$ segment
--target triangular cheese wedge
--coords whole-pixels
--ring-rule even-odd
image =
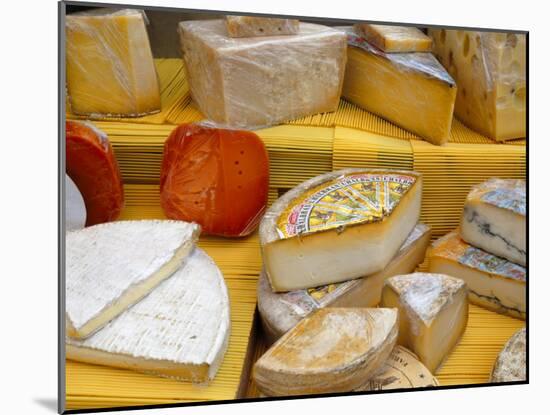
[[[142,221],[122,221],[102,224],[67,233],[66,240],[66,311],[67,335],[76,338],[85,338],[99,329],[130,306],[136,303],[176,270],[192,249],[200,231],[200,225],[179,221],[144,220]]]

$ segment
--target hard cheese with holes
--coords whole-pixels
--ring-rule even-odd
[[[256,37],[263,36],[286,35],[294,35],[299,33],[299,21],[296,19],[285,19],[261,17],[249,16],[226,16],[226,26],[229,36],[234,38],[243,37]]]

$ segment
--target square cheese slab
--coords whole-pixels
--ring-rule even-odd
[[[365,23],[359,23],[355,25],[356,31],[366,39],[370,43],[383,51],[388,53],[421,52],[430,52],[432,47],[432,39],[417,28],[413,27],[401,26],[381,25]]]

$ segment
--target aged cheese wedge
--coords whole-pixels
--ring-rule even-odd
[[[430,29],[429,33],[434,41],[434,53],[456,81],[458,89],[454,114],[466,125],[482,134],[497,140],[506,140],[525,137],[527,117],[526,106],[526,88],[527,48],[526,35],[522,34],[438,29]]]
[[[315,287],[362,277],[380,271],[387,266],[418,222],[420,212],[422,180],[420,174],[408,171],[365,169],[346,169],[322,175],[309,180],[289,191],[276,201],[266,213],[260,224],[260,239],[265,270],[274,291],[279,292]]]
[[[417,265],[423,261],[426,249],[429,243],[431,233],[429,225],[418,224],[413,230],[390,263],[381,271],[363,278],[313,288],[281,293],[273,292],[266,275],[262,271],[258,283],[258,307],[266,340],[270,343],[274,342],[306,316],[318,308],[331,307],[375,307],[380,301],[383,284],[385,278],[414,271]]]
[[[165,279],[170,277],[192,250],[200,232],[200,228],[197,224],[178,221],[160,220],[143,220],[113,222],[90,227],[68,233],[66,237],[66,316],[68,337],[85,338],[99,329],[126,309],[140,300]]]
[[[177,379],[204,382],[214,377],[221,363],[228,344],[230,329],[230,311],[227,289],[222,274],[209,256],[196,247],[181,267],[171,277],[160,284],[146,297],[113,320],[102,329],[85,340],[67,339],[66,350],[67,358],[79,361],[134,370]]]
[[[526,381],[527,360],[527,348],[526,329],[522,328],[513,335],[507,342],[499,354],[495,362],[491,375],[490,382],[501,382]]]
[[[397,339],[398,323],[398,314],[396,309],[371,308],[324,308],[318,310],[303,320],[274,344],[255,364],[253,370],[253,378],[260,391],[269,396],[281,396],[350,391],[358,387],[381,367],[391,353]]]
[[[143,11],[130,9],[119,10],[107,8],[66,15],[66,44],[67,88],[71,111],[76,114],[101,117],[116,116],[135,117],[159,111],[161,106],[159,85],[145,23],[145,15]]]
[[[65,176],[65,227],[66,231],[81,229],[85,226],[86,218],[86,210],[83,197],[75,184],[67,174]]]
[[[457,232],[451,232],[433,243],[428,251],[429,265],[429,272],[445,274],[459,278],[465,281],[469,289],[469,298],[470,302],[500,313],[506,314],[518,318],[525,319],[526,313],[526,268],[502,258],[495,256],[468,244],[462,240]]]
[[[398,343],[414,352],[430,372],[434,373],[457,343],[461,337],[466,327],[468,316],[468,289],[463,280],[441,274],[414,273],[410,274],[392,277],[386,280],[383,291],[381,303],[383,307],[394,307],[399,308],[400,313],[399,317],[400,323]]]
[[[226,26],[229,36],[233,38],[244,37],[255,37],[281,35],[295,35],[299,33],[299,20],[295,19],[286,19],[250,16],[226,16]]]
[[[506,179],[491,179],[485,182],[473,187],[466,199],[460,230],[462,239],[471,244],[488,252],[524,266],[526,265],[526,237],[527,233],[526,222],[526,185],[525,180]]]
[[[180,41],[191,94],[203,114],[212,121],[235,128],[250,129],[274,124],[300,117],[336,110],[340,98],[346,59],[346,38],[343,32],[318,24],[300,23],[299,33],[292,36],[280,36],[237,38],[228,37],[223,19],[202,21],[186,21],[179,24]]]
[[[385,53],[369,44],[365,39],[348,31],[348,57],[342,94],[345,99],[399,126],[416,134],[434,144],[444,144],[449,140],[455,99],[457,91],[455,83],[443,67],[431,53]]]
[[[365,23],[357,23],[354,27],[358,34],[364,37],[370,43],[383,51],[388,53],[395,52],[430,52],[432,47],[432,39],[417,28],[413,27],[399,26],[381,25]]]

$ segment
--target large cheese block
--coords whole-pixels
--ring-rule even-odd
[[[68,175],[65,173],[65,228],[67,231],[80,229],[85,226],[86,218],[86,209],[84,200],[78,188]]]
[[[466,198],[460,229],[462,239],[471,244],[488,252],[524,266],[526,265],[526,241],[527,237],[526,216],[526,180],[504,179],[491,179],[473,187]]]
[[[130,9],[119,10],[107,9],[97,9],[66,16],[66,52],[67,88],[71,111],[76,114],[103,117],[116,116],[135,117],[160,111],[161,106],[159,85],[145,23],[145,15],[143,11]]]
[[[525,381],[527,378],[526,374],[527,368],[527,344],[526,329],[522,328],[515,333],[507,342],[499,354],[494,364],[490,379],[490,382],[504,382]]]
[[[436,29],[430,29],[429,33],[434,41],[434,53],[456,81],[458,88],[455,107],[455,115],[469,127],[480,133],[497,140],[504,140],[525,137],[527,116],[526,107],[526,36],[522,34]]]
[[[457,232],[451,232],[433,243],[428,251],[429,265],[429,272],[445,274],[459,278],[465,281],[469,289],[469,298],[470,302],[500,313],[506,314],[518,318],[525,319],[526,313],[526,270],[523,266],[516,264],[472,246],[463,241]]]
[[[261,273],[258,283],[258,307],[266,340],[271,344],[306,316],[317,309],[325,307],[376,307],[380,301],[383,284],[385,278],[414,271],[417,265],[422,262],[429,242],[431,233],[428,225],[418,224],[413,230],[389,264],[381,271],[363,278],[313,288],[281,293],[273,293],[265,272]]]
[[[230,312],[228,294],[223,276],[211,258],[196,247],[180,269],[176,271],[173,276],[160,284],[148,296],[113,320],[97,333],[84,340],[66,339],[66,350],[67,358],[79,361],[134,370],[177,379],[204,382],[214,377],[221,363],[228,344],[230,329]]]
[[[442,363],[460,339],[466,327],[468,316],[468,289],[465,283],[460,279],[441,274],[415,273],[392,277],[386,280],[383,291],[381,303],[383,307],[395,307],[399,309],[399,319],[400,323],[398,343],[414,352],[430,372],[434,373]]]
[[[318,24],[300,23],[298,35],[239,38],[228,37],[224,21],[220,20],[186,21],[179,24],[180,42],[192,97],[206,117],[214,122],[238,128],[252,128],[270,125],[296,118],[336,110],[340,97],[346,59],[346,38],[343,32]]]
[[[370,169],[345,169],[315,177],[288,191],[271,206],[260,223],[260,240],[266,274],[274,291],[289,291],[320,286],[358,278],[381,271],[388,265],[417,223],[420,215],[422,180],[420,174],[409,171]]]
[[[457,91],[455,82],[433,55],[427,52],[409,53],[385,53],[369,44],[364,38],[348,30],[348,57],[342,94],[345,99],[421,137],[434,144],[444,144],[449,140],[455,99]]]
[[[432,47],[432,39],[419,29],[414,27],[400,26],[382,25],[366,23],[357,23],[354,27],[359,35],[361,35],[370,43],[383,51],[388,53],[419,52],[430,52]]]
[[[282,35],[295,35],[299,33],[299,20],[295,19],[287,19],[251,16],[226,16],[226,26],[228,35],[233,38],[244,37],[256,37]]]
[[[77,338],[84,338],[98,330],[127,308],[140,300],[165,279],[171,276],[192,250],[200,232],[200,227],[196,224],[179,221],[159,220],[143,220],[113,222],[89,227],[76,231],[69,232],[66,237],[66,309],[67,335]]]
[[[371,308],[325,308],[318,310],[303,320],[280,339],[256,362],[253,368],[253,379],[262,393],[269,396],[281,396],[350,391],[360,386],[369,378],[380,369],[390,354],[397,340],[398,322],[398,314],[396,309]]]

